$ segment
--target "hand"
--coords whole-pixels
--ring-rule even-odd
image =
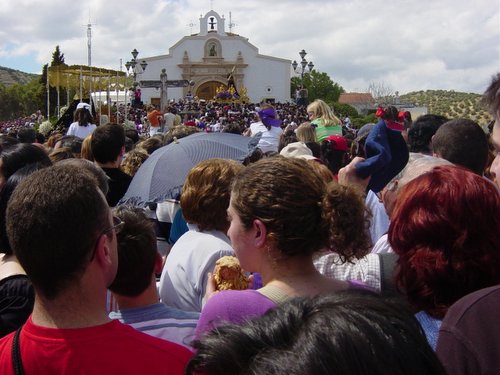
[[[254,275],[252,274],[251,273],[248,277],[248,284],[247,289],[252,289],[254,284]]]
[[[366,192],[370,177],[363,179],[357,175],[355,165],[366,159],[359,157],[355,157],[348,165],[340,169],[338,175],[338,182],[342,185],[346,186],[350,186],[361,190],[362,192]]]
[[[215,294],[219,292],[216,287],[216,283],[215,278],[213,273],[209,272],[208,271],[207,279],[207,283],[205,293],[202,304],[205,305],[205,304],[208,300],[210,298]]]

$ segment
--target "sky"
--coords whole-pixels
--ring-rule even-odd
[[[136,48],[141,58],[167,54],[170,47],[185,36],[199,31],[199,17],[212,9],[225,16],[227,29],[231,12],[232,32],[247,38],[262,54],[292,60],[300,60],[299,52],[303,49],[307,52],[306,61],[313,61],[315,70],[326,73],[347,92],[367,92],[370,84],[404,94],[413,91],[438,89],[482,93],[495,73],[500,71],[500,0],[494,0],[336,0],[257,0],[245,1],[223,0],[89,0],[82,2],[64,0],[18,0],[2,2],[0,9],[0,66],[32,73],[40,73],[44,64],[50,63],[55,46],[59,45],[68,65],[84,65],[88,64],[87,23],[92,23],[92,66],[120,70],[120,63],[131,59],[130,51]]]

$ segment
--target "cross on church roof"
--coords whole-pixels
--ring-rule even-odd
[[[213,17],[208,18],[210,19],[210,22],[209,23],[211,27],[211,30],[214,30],[214,27],[216,23],[214,20],[215,18]]]

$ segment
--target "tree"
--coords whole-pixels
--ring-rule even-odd
[[[336,102],[329,102],[328,104],[334,109],[334,113],[339,116],[349,116],[351,119],[355,117],[359,117],[359,115],[356,109],[350,105]]]
[[[312,70],[312,72],[304,73],[303,80],[299,76],[291,77],[291,93],[295,93],[297,89],[301,87],[302,83],[308,91],[308,101],[311,102],[317,99],[321,99],[327,102],[337,102],[341,93],[346,92],[341,86],[336,83],[334,83],[327,73]]]
[[[308,90],[308,97],[310,102],[316,99],[321,99],[327,102],[334,102],[338,101],[341,93],[346,92],[341,86],[336,83],[334,83],[327,73],[323,72],[318,72],[317,70],[313,70],[309,73],[304,73],[304,85]]]
[[[47,113],[47,93],[46,89],[47,85],[48,64],[45,64],[42,69],[42,74],[39,80],[39,83],[42,89],[41,90],[39,94],[39,100],[41,104],[40,108],[42,112],[45,116]]]
[[[8,120],[16,118],[23,117],[36,112],[40,108],[40,93],[42,89],[41,84],[35,79],[26,84],[17,84],[7,87],[3,85],[0,85],[0,101],[3,105],[0,108],[0,120]]]
[[[43,68],[42,75],[40,79],[40,83],[44,89],[41,91],[40,97],[44,114],[48,113],[47,112],[47,92],[48,66],[46,63]],[[51,67],[61,65],[65,65],[64,54],[60,50],[59,45],[57,45],[52,55]],[[57,101],[57,89],[54,87],[50,87],[49,90],[50,105],[50,109],[49,114],[53,115],[56,113]],[[66,89],[60,89],[60,93],[59,95],[60,99],[66,97]]]
[[[51,66],[61,65],[65,65],[64,54],[62,54],[60,50],[59,45],[57,45],[52,55],[52,59]]]
[[[369,86],[367,90],[379,104],[393,104],[394,92],[393,88],[390,85],[383,82],[370,82]]]

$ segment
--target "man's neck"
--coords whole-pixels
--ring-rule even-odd
[[[113,293],[113,297],[114,296],[118,304],[120,310],[125,309],[136,308],[143,307],[155,304],[159,302],[159,298],[155,282],[154,284],[149,285],[147,289],[137,296],[131,297],[121,295]]]
[[[58,296],[54,299],[50,300],[36,293],[35,303],[32,315],[32,320],[34,324],[45,327],[66,329],[75,328],[85,328],[104,324],[110,321],[105,306],[106,297],[105,293],[97,298],[91,298],[80,290],[78,291],[67,291]]]

